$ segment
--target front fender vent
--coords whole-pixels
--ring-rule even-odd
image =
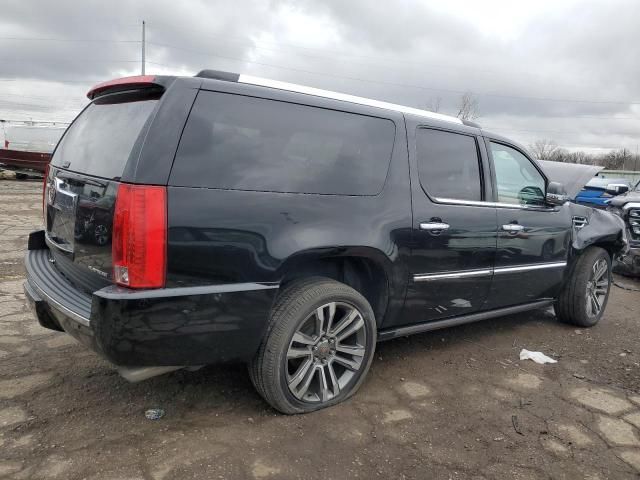
[[[588,224],[588,220],[586,217],[582,216],[573,216],[572,219],[573,226],[576,230],[580,230],[581,229]]]

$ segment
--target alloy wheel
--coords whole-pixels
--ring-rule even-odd
[[[289,345],[286,356],[287,385],[290,391],[298,400],[313,403],[326,402],[336,397],[363,367],[366,349],[366,324],[360,311],[353,305],[341,302],[330,302],[319,307],[303,321],[295,332]]]
[[[605,259],[599,258],[593,265],[590,277],[587,282],[586,293],[586,306],[587,314],[591,317],[599,315],[602,310],[609,288],[610,281],[608,264]]]

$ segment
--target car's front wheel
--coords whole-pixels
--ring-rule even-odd
[[[555,310],[557,318],[564,322],[583,327],[590,327],[595,325],[602,317],[607,304],[611,285],[611,259],[607,251],[598,247],[590,247],[578,257],[573,268],[572,273],[556,303]]]
[[[330,279],[316,277],[295,282],[287,287],[279,296],[272,311],[268,332],[258,352],[249,367],[250,376],[255,387],[270,405],[281,412],[289,414],[310,412],[341,402],[355,393],[362,383],[368,370],[374,354],[376,339],[376,323],[370,304],[360,293],[346,285]]]

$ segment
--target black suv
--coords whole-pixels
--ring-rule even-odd
[[[42,326],[67,332],[112,362],[127,379],[138,380],[174,369],[221,362],[246,361],[255,388],[275,408],[284,413],[308,412],[337,403],[351,396],[363,382],[378,341],[553,305],[560,320],[591,327],[602,317],[609,293],[612,257],[626,246],[625,226],[616,215],[567,202],[560,185],[551,181],[519,145],[455,118],[388,103],[254,77],[205,70],[195,77],[130,77],[98,85],[87,94],[92,101],[72,123],[57,146],[45,179],[43,202],[45,230],[30,234],[25,292]]]

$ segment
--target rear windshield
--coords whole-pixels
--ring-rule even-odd
[[[149,120],[158,100],[157,96],[132,99],[130,95],[119,95],[98,99],[90,104],[68,129],[58,146],[52,159],[52,165],[73,171],[111,179],[120,178],[145,124]]]
[[[395,135],[395,125],[391,120],[271,100],[229,94],[200,91],[182,136],[170,180],[171,185],[259,191],[330,194],[375,195],[382,190],[389,166]]]

